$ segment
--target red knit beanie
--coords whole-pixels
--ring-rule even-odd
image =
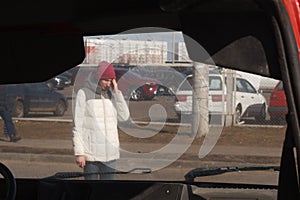
[[[97,78],[100,79],[116,79],[116,77],[113,65],[105,61],[103,61],[99,63],[97,73]]]

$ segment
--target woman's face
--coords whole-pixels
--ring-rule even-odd
[[[106,90],[110,87],[112,83],[112,79],[101,79],[99,82],[99,83],[101,86],[102,91],[105,91]]]

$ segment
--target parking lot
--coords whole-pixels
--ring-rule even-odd
[[[139,121],[147,121],[151,120],[148,112],[152,109],[151,117],[157,121],[172,122],[180,122],[173,106],[175,102],[175,96],[156,96],[151,100],[135,101],[130,101],[128,102],[131,114],[132,120]],[[44,119],[46,118],[55,119],[72,120],[72,112],[73,100],[72,96],[74,96],[73,91],[73,86],[69,86],[64,88],[63,90],[56,90],[61,93],[67,96],[68,100],[68,105],[69,103],[68,109],[63,116],[53,116],[51,112],[51,114],[44,113],[40,114],[32,114],[27,117],[30,118]],[[269,116],[267,112],[266,121],[256,121],[252,118],[245,118],[240,125],[285,125],[280,122],[271,121]],[[268,103],[270,98],[270,91],[266,89],[263,93]],[[158,113],[154,112],[156,108],[161,108],[166,112],[166,117],[162,116],[161,109]]]

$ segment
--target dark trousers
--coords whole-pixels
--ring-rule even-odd
[[[4,134],[10,136],[14,135],[16,132],[14,124],[12,120],[12,118],[10,112],[6,109],[2,110],[0,110],[0,115],[4,122]]]
[[[85,175],[85,180],[112,180],[114,176],[115,168],[116,164],[116,160],[112,160],[114,161],[104,162],[100,162],[94,161],[96,162],[91,162],[87,161],[86,164],[86,166],[84,168],[84,172],[87,173],[97,173],[99,174],[95,174]]]

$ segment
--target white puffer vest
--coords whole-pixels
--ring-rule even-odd
[[[125,121],[129,119],[129,112],[128,107],[121,92],[113,93],[111,99],[102,98],[100,99],[93,98],[89,99],[86,98],[85,90],[81,89],[77,92],[73,123],[73,147],[75,155],[84,155],[87,161],[98,161],[105,162],[117,159],[120,157],[119,148],[119,141],[117,125],[118,120]]]

